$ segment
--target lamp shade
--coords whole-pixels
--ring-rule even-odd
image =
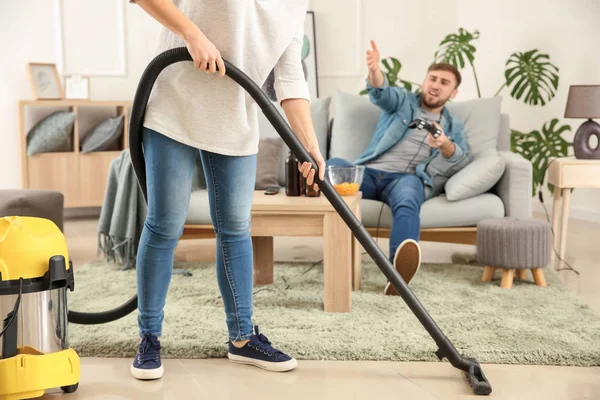
[[[567,103],[565,111],[565,118],[600,118],[600,85],[570,85]]]

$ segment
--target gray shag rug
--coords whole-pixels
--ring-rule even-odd
[[[482,363],[548,365],[600,366],[600,317],[562,285],[552,269],[545,268],[548,287],[535,287],[530,275],[527,281],[516,281],[512,289],[504,290],[499,287],[500,271],[492,283],[480,283],[482,267],[470,265],[442,264],[424,264],[410,286],[412,290],[459,352]],[[435,353],[437,346],[400,297],[383,296],[386,279],[373,262],[363,262],[362,289],[353,293],[353,311],[345,314],[324,313],[323,308],[323,266],[306,263],[276,263],[274,284],[255,288],[254,307],[254,321],[275,346],[299,359],[338,360],[438,361]],[[178,263],[174,267],[187,269],[193,276],[173,275],[167,301],[162,341],[164,358],[205,358],[226,357],[227,335],[222,302],[216,281],[215,265],[208,263]],[[135,270],[122,271],[120,266],[96,261],[75,270],[75,291],[68,295],[69,309],[77,311],[99,311],[115,308],[135,293]],[[82,357],[133,357],[137,341],[137,311],[121,319],[104,325],[69,325],[70,344]]]

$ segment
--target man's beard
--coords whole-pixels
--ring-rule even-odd
[[[423,104],[429,108],[433,108],[432,109],[440,107],[444,105],[448,100],[448,98],[444,99],[440,98],[435,102],[429,102],[427,99],[428,94],[423,94],[422,96],[422,100]]]

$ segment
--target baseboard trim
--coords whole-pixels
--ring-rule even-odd
[[[63,212],[64,218],[67,219],[87,218],[90,217],[99,217],[101,212],[101,207],[87,207],[85,208],[65,208]]]
[[[588,222],[595,222],[600,223],[600,212],[596,212],[591,210],[586,209],[582,209],[571,207],[569,210],[569,219],[573,219],[580,220]],[[543,204],[538,201],[533,203],[533,213],[540,213],[545,216],[544,205],[548,215],[551,222],[552,216],[553,209],[552,204],[549,204],[546,202]]]

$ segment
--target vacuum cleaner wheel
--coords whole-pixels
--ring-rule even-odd
[[[64,393],[74,393],[78,388],[79,383],[75,383],[77,384],[66,386],[62,386],[61,389]]]

